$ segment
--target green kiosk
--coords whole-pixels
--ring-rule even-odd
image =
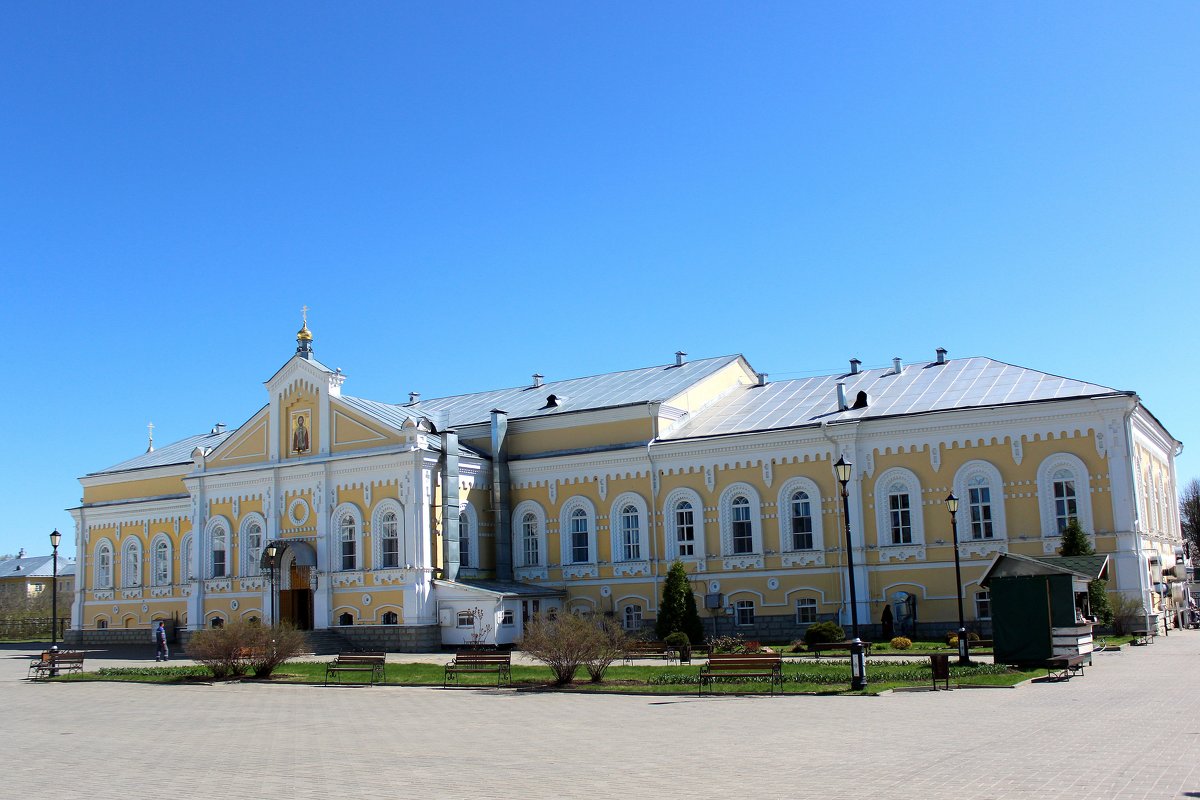
[[[1000,554],[982,577],[981,585],[989,590],[993,629],[995,663],[1022,666],[1042,666],[1056,658],[1086,656],[1089,664],[1092,650],[1092,626],[1095,621],[1091,614],[1088,587],[1090,581],[1107,576],[1108,555],[1033,557],[1011,554]]]

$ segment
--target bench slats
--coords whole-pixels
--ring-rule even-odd
[[[760,653],[758,654],[712,654],[706,666],[702,668],[698,676],[698,695],[702,695],[704,686],[708,685],[710,689],[715,678],[767,678],[770,692],[773,696],[776,683],[783,691],[782,668],[782,657],[777,653]]]
[[[344,672],[362,672],[369,673],[369,680],[367,685],[373,685],[378,681],[383,682],[386,662],[386,654],[378,652],[342,653],[327,665],[325,682],[327,686],[331,675],[337,677],[340,684],[340,674]]]
[[[453,660],[445,665],[443,688],[448,688],[451,677],[458,686],[460,673],[495,673],[497,677],[497,687],[511,683],[511,653],[506,651],[463,651],[456,654]]]

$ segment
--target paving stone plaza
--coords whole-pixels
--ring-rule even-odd
[[[1200,632],[1179,630],[1149,646],[1096,655],[1096,665],[1068,683],[1037,683],[1014,688],[888,694],[880,697],[713,697],[611,696],[391,687],[336,687],[245,684],[166,686],[115,683],[35,684],[25,680],[29,649],[0,650],[0,700],[5,722],[0,748],[6,797],[34,797],[55,789],[90,798],[530,798],[758,795],[773,797],[870,798],[1200,798]]]

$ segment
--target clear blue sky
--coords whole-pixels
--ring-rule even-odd
[[[79,502],[78,476],[142,453],[150,420],[160,444],[247,418],[266,402],[262,383],[292,354],[301,305],[308,304],[318,358],[349,373],[346,392],[387,402],[523,384],[535,370],[553,379],[669,362],[678,348],[698,357],[740,352],[774,379],[841,370],[853,355],[870,365],[931,358],[937,346],[1135,391],[1188,449],[1178,461],[1181,482],[1200,473],[1195,353],[1200,242],[1200,4],[893,4],[709,3],[195,4],[62,2],[0,5],[0,332],[9,355],[2,401],[6,434],[0,468],[0,551],[48,551],[46,534],[57,525],[73,553],[73,523],[63,509]]]

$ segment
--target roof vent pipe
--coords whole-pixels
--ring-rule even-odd
[[[902,371],[901,360],[900,356],[893,358],[893,368],[894,374],[900,375]]]
[[[936,349],[936,363],[939,365],[944,365],[946,362],[946,356],[948,351],[944,347],[940,347]]]
[[[420,401],[420,392],[414,391],[410,391],[409,396],[409,405],[417,405]]]
[[[532,375],[533,381],[533,388],[537,388],[542,386],[544,377],[541,373],[535,373]]]
[[[850,365],[850,374],[855,375],[859,374],[861,370],[861,360],[856,358],[852,358],[849,363]]]
[[[845,389],[845,384],[843,381],[837,382],[837,393],[838,411],[846,411],[848,407],[847,405]]]
[[[676,351],[675,356],[676,357],[675,362],[675,366],[682,366],[685,362],[685,358],[687,355],[687,353],[683,351]]]
[[[760,372],[756,373],[757,379],[757,386],[766,386],[768,376],[767,373]]]

